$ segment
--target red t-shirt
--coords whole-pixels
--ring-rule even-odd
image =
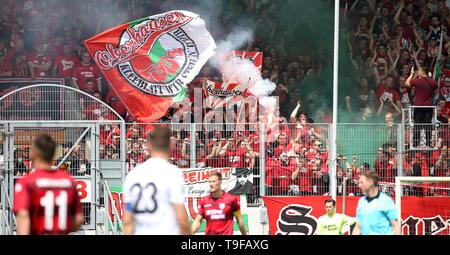
[[[444,97],[446,100],[446,104],[449,108],[450,106],[450,87],[444,86],[442,88],[441,86],[440,92],[440,96]]]
[[[393,88],[389,88],[383,85],[384,84],[380,84],[377,86],[376,93],[377,102],[379,102],[380,99],[383,94],[392,94],[393,99],[394,103],[400,101],[400,97],[399,94],[397,90]]]
[[[169,161],[171,164],[178,165],[178,161],[182,158],[181,152],[180,154],[179,152],[175,150],[171,150],[170,153],[169,157]]]
[[[51,58],[48,56],[43,56],[45,55],[40,56],[31,54],[31,55],[28,56],[28,63],[32,63],[42,65],[47,64],[51,64],[52,62]],[[37,69],[39,68],[34,68],[34,76],[37,77],[49,77],[50,72],[50,68],[48,71],[44,71]]]
[[[279,163],[278,161],[270,158],[267,158],[265,162],[266,174],[266,179],[265,181],[266,185],[271,187],[274,185],[273,181],[273,177],[275,176],[274,170],[278,168]]]
[[[57,69],[57,76],[60,77],[71,77],[73,70],[74,66],[79,64],[79,61],[77,57],[73,56],[58,55],[55,59],[54,63]]]
[[[437,89],[437,83],[434,79],[427,77],[421,77],[419,78],[413,79],[411,82],[411,86],[415,88],[415,91],[414,106],[432,106],[432,100],[433,94],[435,89]]]
[[[408,39],[412,41],[414,41],[415,37],[414,32],[414,28],[410,25],[406,25],[406,24],[402,26],[403,28],[403,37],[408,40]]]
[[[446,103],[443,108],[437,107],[438,115],[440,117],[448,118],[450,115],[450,108]]]
[[[28,170],[31,170],[33,168],[32,165],[32,161],[30,160],[25,160],[23,161]]]
[[[105,99],[105,100],[118,114],[123,116],[124,115],[126,114],[127,110],[126,106],[125,106],[117,95],[114,91],[110,90],[107,95]],[[114,99],[114,100],[111,99],[115,98]]]
[[[312,190],[312,179],[313,177],[311,168],[306,165],[305,165],[299,169],[300,171],[298,176],[298,180],[300,188],[300,191],[304,192],[306,191],[311,192]]]
[[[258,135],[254,134],[251,134],[249,137],[249,141],[253,141],[250,146],[251,146],[252,150],[256,153],[259,154],[260,150],[260,142],[259,144],[260,139]]]
[[[89,103],[85,106],[85,110],[86,118],[89,119],[97,119],[97,114],[98,116],[101,112],[101,106],[96,102],[92,102],[94,103]]]
[[[313,159],[318,155],[318,151],[314,149],[310,150],[312,149],[310,149],[305,152],[305,156],[309,161]]]
[[[287,188],[291,183],[291,179],[292,173],[296,170],[298,166],[293,159],[289,159],[287,163],[288,164],[284,164],[279,161],[277,167],[274,172],[275,178],[278,178],[278,186],[281,188]]]
[[[34,171],[29,175],[18,181],[15,187],[14,212],[16,213],[22,210],[28,211],[30,216],[30,234],[67,234],[73,231],[73,220],[76,214],[81,213],[82,209],[79,196],[76,187],[75,180],[67,173],[61,170],[52,171],[50,170],[41,170],[39,169]]]
[[[233,220],[234,216],[233,213],[240,210],[240,205],[238,197],[232,195],[223,191],[222,192],[220,198],[214,199],[212,198],[211,194],[202,198],[198,206],[198,214],[202,216],[206,221],[206,226],[205,235],[233,235]]]
[[[284,147],[280,145],[275,148],[274,151],[274,157],[278,158],[283,152],[287,153],[288,152],[291,150],[292,146],[292,144],[290,143],[288,144]]]
[[[135,167],[139,164],[143,163],[145,160],[145,156],[144,154],[139,152],[134,154],[130,152],[128,152],[127,155],[127,161],[128,171],[132,170]]]
[[[245,168],[246,166],[245,158],[246,152],[247,151],[243,148],[237,148],[236,150],[228,151],[226,153],[226,158],[229,159],[229,164],[231,164],[231,167],[241,168]]]
[[[420,25],[421,28],[425,30],[428,29],[429,29],[430,23],[430,21],[426,19],[423,19],[423,20]]]
[[[0,63],[0,73],[7,72],[14,72],[14,68],[11,62],[9,61],[5,58],[3,62],[4,63]]]
[[[96,65],[95,65],[91,63],[89,65],[85,65],[81,63],[73,67],[72,77],[77,83],[80,89],[80,90],[84,91],[87,90],[86,81],[89,79],[93,79],[95,83],[95,87],[96,85],[96,80],[101,79],[100,72]]]

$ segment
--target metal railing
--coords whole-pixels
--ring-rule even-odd
[[[7,191],[7,187],[5,186],[4,181],[2,176],[0,176],[0,233],[3,235],[7,234],[10,235],[14,234],[15,227],[16,225],[16,218],[13,212],[12,213],[13,208],[10,197],[9,196]]]
[[[436,150],[410,150],[408,135],[403,124],[337,124],[337,159],[334,163],[329,157],[328,152],[331,148],[328,143],[329,134],[332,127],[327,124],[280,124],[276,127],[265,124],[246,125],[244,129],[238,130],[230,128],[229,124],[190,124],[156,123],[119,125],[112,123],[109,128],[97,127],[96,134],[100,135],[99,144],[93,142],[90,150],[97,151],[92,147],[99,147],[98,153],[92,153],[91,163],[121,160],[127,172],[150,157],[146,144],[146,134],[157,125],[167,125],[172,128],[171,149],[170,161],[181,168],[198,167],[215,167],[250,168],[253,173],[253,193],[247,195],[248,206],[259,206],[261,196],[275,196],[330,195],[330,171],[336,171],[337,195],[355,196],[361,195],[357,184],[359,175],[363,171],[370,169],[379,172],[381,188],[388,194],[394,195],[394,180],[396,176],[449,176],[450,150],[450,125],[439,125],[432,138],[437,140]],[[117,234],[122,230],[121,213],[115,205],[111,205],[108,201],[114,201],[110,191],[122,186],[120,182],[112,182],[106,173],[107,169],[102,165],[107,181],[93,181],[92,190],[98,190],[103,199],[94,202],[97,209],[104,210],[104,214],[97,221],[103,220],[104,228],[103,233]],[[2,208],[11,208],[10,201],[2,197]],[[22,143],[11,143],[10,148],[18,149]],[[9,164],[13,165],[15,157],[10,152]],[[1,188],[12,191],[10,186]],[[79,137],[72,135],[72,141]],[[7,225],[3,223],[2,228],[7,229]],[[85,129],[78,129],[80,134]],[[16,138],[23,134],[16,133]],[[113,139],[120,139],[119,144]],[[127,157],[120,157],[123,152]]]
[[[257,128],[238,130],[227,129],[227,124],[200,124],[168,124],[173,131],[170,161],[181,168],[198,167],[247,167],[253,170],[255,188],[253,195],[248,196],[250,205],[262,195],[319,195],[330,194],[330,186],[329,174],[336,166],[337,194],[342,195],[345,188],[349,195],[361,195],[357,184],[360,173],[369,169],[378,171],[383,190],[391,191],[395,176],[411,176],[420,174],[434,176],[444,174],[440,169],[448,163],[450,156],[446,144],[450,145],[450,126],[442,125],[433,133],[432,142],[437,141],[439,150],[410,150],[408,144],[408,134],[403,131],[402,124],[337,124],[337,164],[333,164],[329,156],[328,134],[331,128],[328,124],[308,124],[301,126],[294,124],[280,124],[275,134],[267,134],[271,129],[263,124],[255,124]],[[162,124],[127,124],[127,165],[129,170],[146,159],[149,155],[145,143],[145,136],[150,127]],[[423,171],[419,173],[412,171],[412,167],[423,161],[420,167]],[[440,155],[441,160],[436,164]],[[342,183],[346,177],[346,184]],[[240,149],[242,153],[236,153]]]
[[[116,206],[113,205],[114,201],[109,187],[106,180],[101,180],[99,184],[103,190],[103,206],[104,210],[103,215],[103,224],[104,229],[102,234],[110,234],[115,235],[120,234],[123,230],[123,224],[120,215],[117,210]],[[111,210],[112,215],[108,214]]]

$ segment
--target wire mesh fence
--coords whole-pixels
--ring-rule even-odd
[[[339,153],[338,158],[337,178],[338,182],[338,195],[342,193],[342,178],[347,176],[347,195],[361,195],[357,184],[359,173],[368,170],[375,170],[380,178],[380,190],[394,196],[394,180],[396,176],[450,176],[448,165],[449,161],[448,140],[449,125],[431,125],[417,124],[412,126],[399,124],[390,126],[386,124],[338,124],[337,148]],[[416,195],[432,195],[436,189],[431,189],[436,183],[424,187],[410,187],[405,189],[405,194]],[[422,137],[415,142],[410,136],[416,128]],[[448,194],[441,190],[435,194]],[[429,135],[424,134],[429,131]]]
[[[399,135],[399,125],[377,124],[337,124],[337,167],[336,171],[337,181],[337,194],[342,196],[343,190],[343,177],[347,178],[346,182],[348,195],[361,195],[358,185],[359,175],[363,172],[369,170],[374,170],[378,173],[381,184],[386,183],[393,183],[395,177],[398,173],[399,161],[401,150],[398,146],[402,146]]]
[[[265,174],[266,195],[324,195],[329,193],[329,186],[330,180],[329,175],[328,142],[328,126],[317,124],[285,124],[279,126],[279,131],[274,133],[273,139],[269,139],[264,145],[266,154],[265,167],[266,176]],[[273,132],[267,129],[265,134]]]
[[[450,189],[450,176],[443,177],[439,176],[431,177],[430,176],[424,177],[417,176],[413,177],[402,177],[396,178],[395,189],[395,201],[398,212],[398,216],[401,220],[403,233],[410,235],[450,235],[450,230],[448,227],[448,218],[450,214],[450,206],[449,201]],[[415,213],[411,216],[411,211]]]
[[[182,169],[191,168],[208,168],[213,169],[226,168],[249,169],[252,176],[252,190],[247,195],[248,206],[259,206],[261,196],[279,196],[330,195],[330,171],[332,166],[329,156],[328,134],[331,128],[327,125],[311,124],[302,127],[296,124],[283,124],[271,127],[261,124],[254,128],[248,126],[241,130],[231,130],[219,124],[140,124],[132,123],[122,126],[113,122],[99,124],[95,129],[87,125],[59,126],[10,123],[13,131],[8,147],[14,150],[3,161],[3,173],[8,172],[5,166],[11,166],[13,182],[31,173],[32,167],[29,153],[31,142],[37,134],[47,133],[54,137],[58,145],[57,152],[54,163],[72,174],[77,180],[80,189],[92,194],[97,188],[94,166],[99,166],[99,171],[106,171],[98,162],[121,161],[122,149],[126,154],[124,167],[128,172],[151,156],[146,143],[147,135],[156,125],[168,125],[172,130],[169,161]],[[395,196],[394,176],[450,176],[449,166],[450,152],[444,134],[449,131],[449,126],[440,126],[437,134],[440,136],[435,150],[420,149],[410,150],[408,141],[402,134],[401,124],[389,128],[381,124],[361,125],[351,124],[338,125],[338,156],[336,169],[337,187],[337,195],[354,196],[362,195],[358,186],[358,178],[360,173],[369,169],[377,171],[380,176],[380,190],[390,195]],[[449,182],[422,182],[405,184],[402,190],[403,196],[432,197],[450,196]],[[85,227],[97,224],[95,204],[96,197],[87,195],[83,200],[84,222]],[[98,145],[94,141],[94,136],[98,136]],[[6,143],[3,135],[1,148]],[[100,197],[100,205],[106,200]],[[118,182],[113,188],[122,186]],[[98,189],[96,194],[105,193]],[[94,153],[98,146],[98,154]],[[124,148],[120,141],[124,141]]]
[[[250,129],[250,125],[241,130],[227,129],[226,125],[216,124],[128,124],[126,132],[127,140],[127,167],[128,171],[138,164],[146,160],[150,155],[145,143],[147,133],[156,125],[169,125],[173,131],[171,139],[170,162],[181,168],[194,168],[205,167],[214,168],[227,167],[251,169],[253,174],[254,193],[248,201],[255,201],[261,194],[268,195],[322,195],[329,194],[329,177],[330,161],[328,157],[328,125],[310,124],[302,128],[296,124],[283,124],[276,127],[265,127],[263,136],[259,127]],[[343,177],[347,178],[346,187],[347,195],[361,195],[358,185],[359,174],[368,170],[375,170],[380,176],[380,188],[388,194],[393,194],[394,176],[448,176],[448,156],[450,152],[445,140],[440,137],[435,150],[420,148],[411,151],[402,132],[401,125],[369,124],[338,124],[338,134],[336,175],[337,181],[337,195],[343,195]],[[441,134],[448,131],[448,126],[441,126],[435,134]],[[272,129],[276,130],[272,135]]]
[[[56,153],[54,159],[53,165],[65,171],[77,179],[78,186],[82,190],[81,197],[84,219],[84,225],[90,225],[94,213],[91,209],[91,204],[94,200],[92,190],[92,186],[94,182],[92,166],[94,160],[92,150],[92,141],[90,127],[40,127],[31,125],[13,127],[14,136],[10,141],[13,150],[13,154],[10,158],[10,165],[13,172],[13,182],[14,184],[20,179],[30,174],[34,169],[30,155],[30,148],[35,137],[41,134],[47,134],[53,137],[57,145]],[[12,193],[12,185],[10,188]]]
[[[170,162],[181,168],[225,168],[250,169],[253,176],[253,193],[248,195],[247,199],[250,204],[258,202],[262,192],[266,195],[321,195],[329,193],[329,185],[327,141],[329,129],[328,125],[313,124],[303,125],[283,123],[267,127],[251,124],[240,127],[217,123],[213,124],[135,124],[126,125],[127,153],[127,171],[146,160],[150,155],[145,143],[147,133],[157,125],[168,125],[173,131],[170,143]]]
[[[121,119],[114,111],[100,100],[100,93],[95,93],[91,96],[73,88],[61,85],[50,84],[46,85],[39,84],[20,88],[4,95],[0,99],[0,119],[6,121],[20,120],[24,121],[28,120],[57,121],[100,121],[107,120],[112,121]]]

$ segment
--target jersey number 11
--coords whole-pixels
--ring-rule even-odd
[[[41,206],[44,207],[44,214],[45,218],[44,225],[45,230],[52,231],[54,227],[53,222],[55,205],[58,206],[58,230],[66,230],[67,226],[67,206],[68,196],[66,191],[60,191],[58,196],[55,198],[54,191],[46,191],[45,195],[41,198],[40,203]]]

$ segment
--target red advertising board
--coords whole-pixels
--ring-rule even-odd
[[[269,234],[274,235],[281,235],[298,234],[311,235],[315,233],[317,228],[317,219],[325,213],[324,201],[331,197],[321,196],[299,196],[295,197],[262,197],[267,208],[269,221]],[[402,199],[402,230],[404,235],[421,235],[426,234],[437,235],[450,234],[450,197],[424,197],[404,196]],[[357,204],[360,197],[346,197],[346,215],[355,217]],[[342,213],[342,196],[336,199],[337,212]]]

